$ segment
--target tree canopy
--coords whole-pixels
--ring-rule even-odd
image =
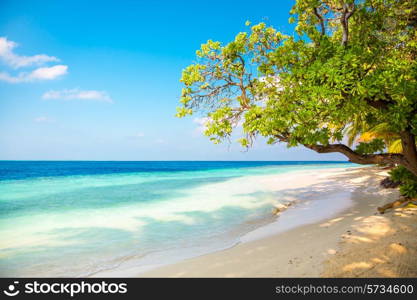
[[[417,151],[416,147],[417,117],[417,0],[297,0],[291,10],[289,22],[295,24],[295,32],[286,35],[263,23],[252,26],[247,22],[248,30],[237,34],[234,40],[226,44],[210,40],[197,51],[198,61],[183,70],[181,81],[184,85],[177,114],[181,117],[197,112],[204,113],[207,117],[205,134],[217,143],[229,138],[236,127],[242,125],[244,136],[238,141],[245,147],[249,147],[258,135],[268,138],[268,143],[284,142],[290,147],[301,145],[320,153],[338,152],[347,156],[350,161],[357,163],[400,164],[417,176]],[[400,151],[391,151],[387,140],[377,135],[356,143],[351,142],[361,135],[378,126],[383,128],[401,144]],[[346,141],[346,136],[350,136],[351,144]]]

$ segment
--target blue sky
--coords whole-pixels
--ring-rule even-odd
[[[253,23],[264,21],[287,33],[291,33],[292,27],[287,23],[292,2],[288,0],[255,2],[234,1],[41,1],[1,0],[0,5],[0,159],[107,160],[341,160],[345,158],[337,154],[320,155],[303,148],[287,149],[285,145],[268,146],[260,139],[252,149],[246,152],[237,144],[214,145],[201,134],[196,116],[178,120],[174,115],[181,89],[180,78],[181,70],[195,60],[195,51],[209,39],[229,42],[238,32],[246,30],[245,21],[249,19]]]

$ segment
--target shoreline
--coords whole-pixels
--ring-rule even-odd
[[[352,164],[308,165],[276,167],[269,165],[250,168],[244,165],[231,169],[217,169],[183,173],[179,172],[166,173],[154,172],[153,177],[140,174],[119,174],[61,177],[33,179],[4,183],[2,199],[6,199],[6,208],[20,203],[21,214],[14,214],[2,219],[1,233],[4,238],[1,246],[4,254],[1,260],[2,274],[39,277],[58,276],[88,277],[93,276],[110,276],[108,272],[115,270],[120,277],[146,270],[229,248],[239,243],[242,236],[278,219],[273,213],[274,207],[299,199],[306,202],[326,191],[334,190],[336,183],[329,185],[329,178],[357,166]],[[279,219],[284,219],[295,213],[300,215],[313,207],[307,203],[299,203],[291,206]],[[308,220],[294,217],[286,223],[296,225]],[[61,209],[60,203],[71,203],[71,210]],[[37,247],[49,255],[39,256],[41,252],[31,251],[31,247]],[[32,205],[39,208],[39,203],[50,209],[31,210]],[[330,213],[334,208],[324,207],[323,211]],[[25,226],[29,221],[33,226]],[[185,164],[183,168],[193,167]]]
[[[349,177],[349,173],[353,173],[354,177],[347,180],[357,185],[351,196],[353,205],[325,220],[297,227],[271,236],[240,244],[228,249],[199,257],[139,274],[136,276],[143,277],[320,277],[325,271],[325,262],[340,251],[339,247],[340,237],[347,233],[355,222],[371,215],[377,214],[376,207],[395,198],[399,193],[395,190],[380,189],[379,182],[386,173],[375,167],[370,168],[359,168],[355,170],[346,170],[346,175],[339,175],[343,177]]]
[[[307,219],[304,224],[287,228],[281,226],[297,216],[294,212],[303,210],[299,207],[287,210],[275,221],[244,235],[239,243],[229,248],[187,259],[170,264],[160,265],[150,265],[146,268],[132,265],[96,273],[91,276],[104,277],[316,277],[321,275],[324,260],[330,255],[337,253],[339,238],[356,218],[365,216],[376,212],[376,207],[389,201],[397,196],[397,191],[379,188],[379,181],[384,177],[385,172],[375,167],[368,167],[339,170],[331,170],[325,177],[333,174],[331,181],[343,184],[345,190],[342,198],[332,202],[337,205],[340,201],[345,202],[338,211],[330,215]],[[324,190],[317,196],[323,196],[325,192],[324,188],[330,184],[325,179],[320,187]],[[340,195],[330,193],[328,197],[330,201]],[[347,196],[345,191],[350,189],[351,197]],[[321,214],[317,211],[312,210],[313,214]]]

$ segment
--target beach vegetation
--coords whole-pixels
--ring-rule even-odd
[[[395,168],[394,168],[389,172],[390,178],[392,181],[401,183],[400,184],[400,192],[402,196],[409,198],[417,198],[417,176],[416,176],[403,166],[399,166]]]
[[[252,25],[247,21],[247,31],[238,33],[232,41],[225,43],[209,40],[196,52],[197,61],[183,70],[181,81],[184,85],[177,116],[182,117],[193,114],[202,114],[207,118],[205,134],[215,143],[234,138],[236,134],[241,135],[237,140],[245,147],[250,147],[256,137],[263,136],[269,144],[284,143],[289,147],[303,146],[319,153],[342,153],[352,162],[362,164],[385,164],[402,166],[412,174],[417,175],[417,151],[416,147],[417,117],[417,0],[297,0],[292,8],[289,22],[294,24],[294,32],[285,34],[264,23]],[[402,190],[409,194],[411,189],[409,183],[404,183]],[[362,135],[362,140],[356,141],[357,135]]]

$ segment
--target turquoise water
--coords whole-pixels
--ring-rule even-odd
[[[280,202],[280,193],[266,180],[272,176],[290,174],[297,171],[353,167],[350,163],[302,162],[0,162],[0,276],[86,276],[102,270],[111,269],[130,259],[140,262],[156,252],[161,253],[162,260],[151,262],[155,264],[176,260],[173,254],[184,257],[205,253],[233,245],[241,235],[271,221],[271,207]]]

